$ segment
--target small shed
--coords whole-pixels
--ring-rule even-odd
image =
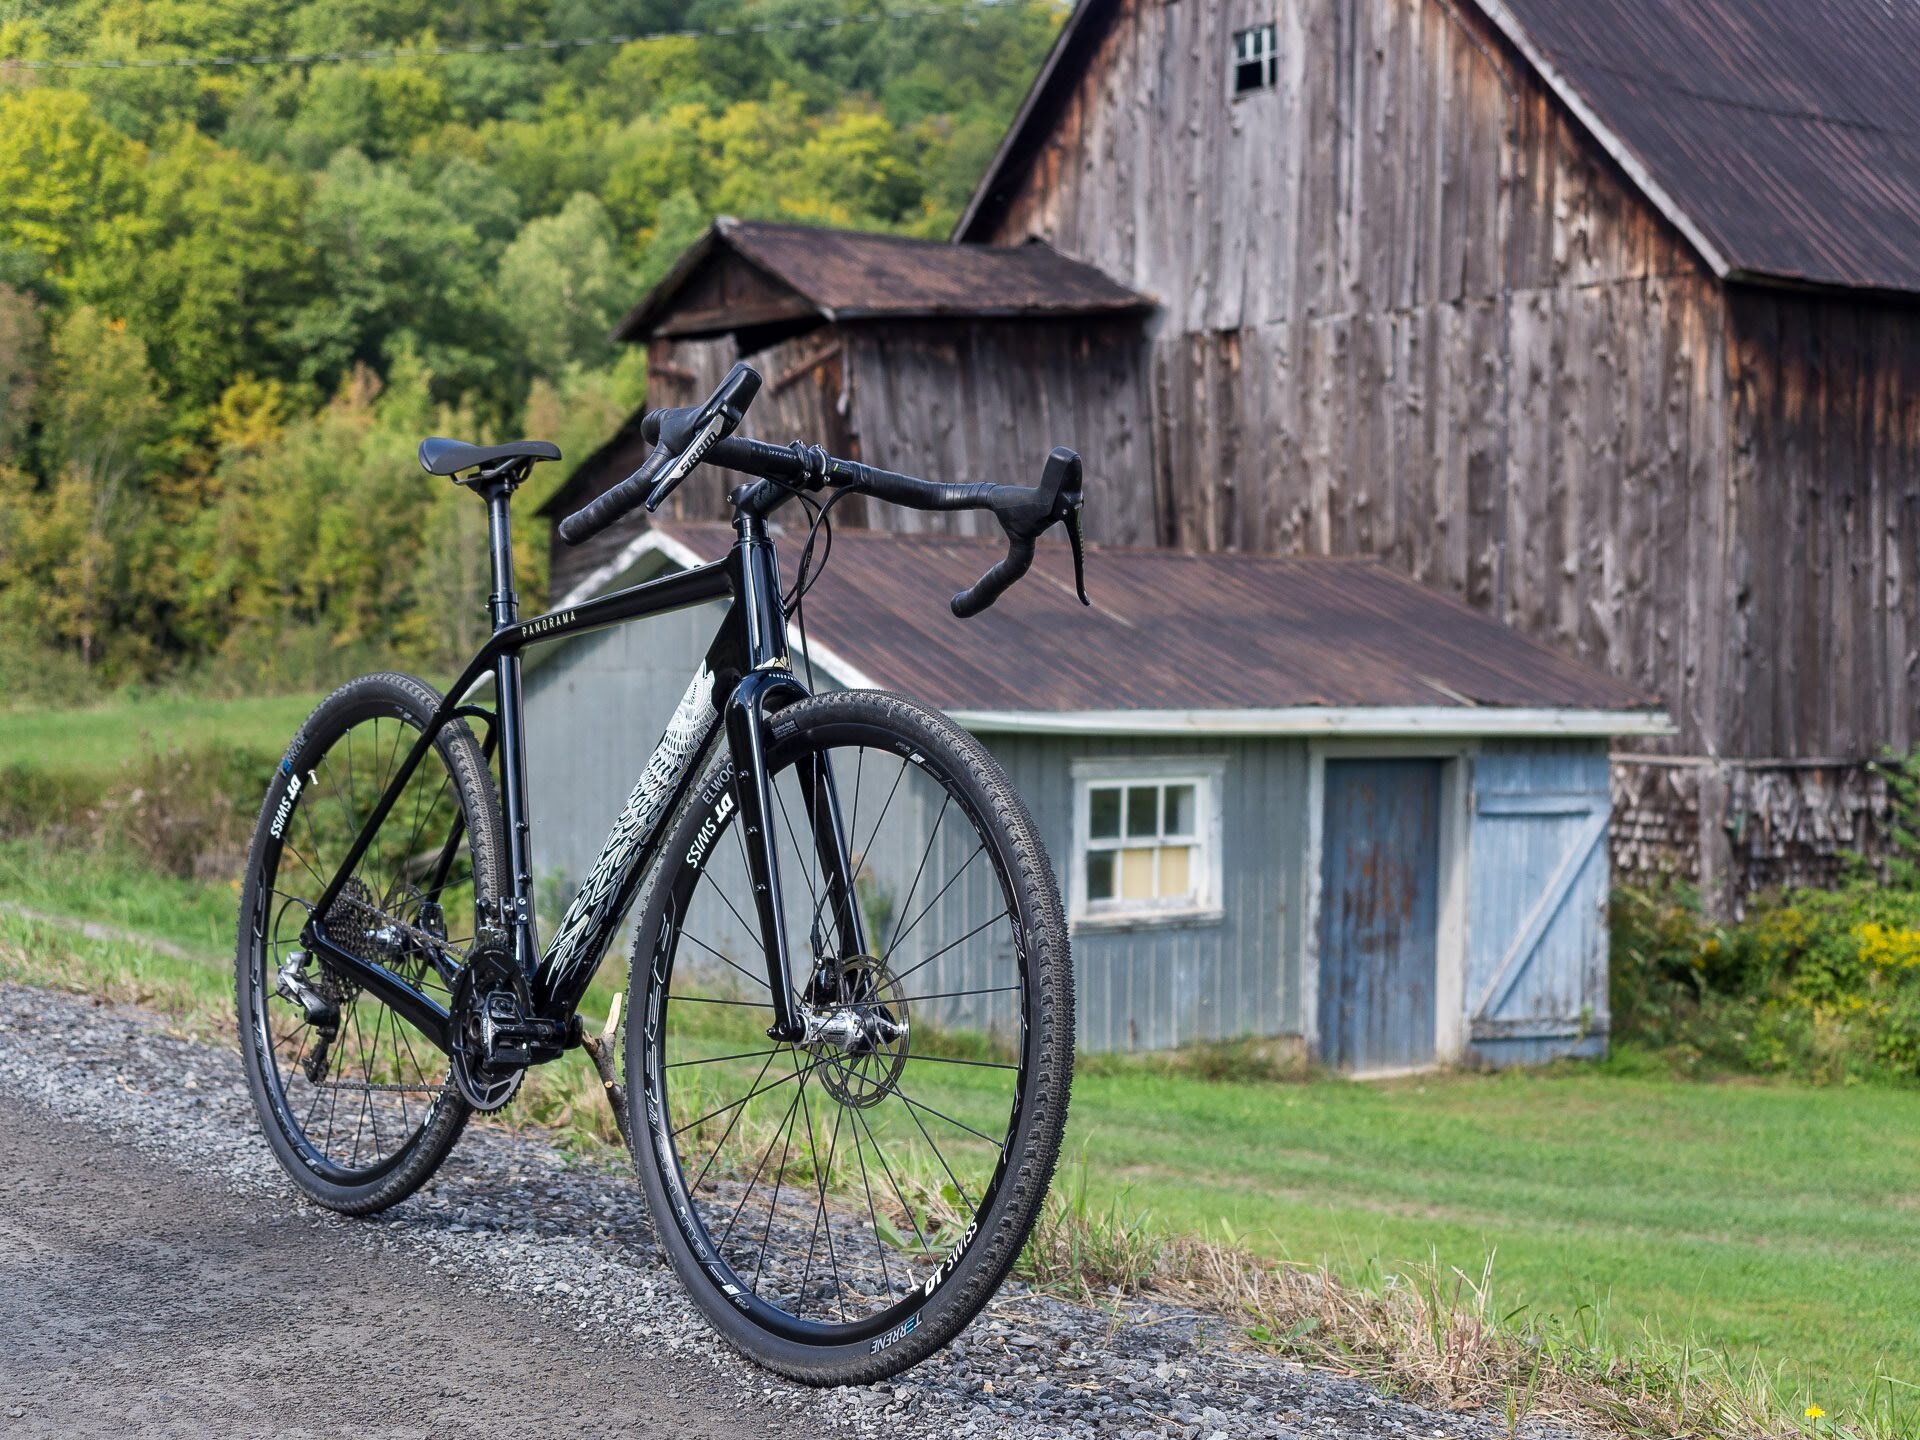
[[[1155,1049],[1242,1037],[1284,1038],[1333,1067],[1371,1075],[1465,1060],[1499,1065],[1604,1051],[1607,1036],[1608,744],[1612,737],[1664,733],[1668,720],[1647,698],[1371,561],[1187,553],[1094,546],[1089,555],[1090,612],[1074,601],[1062,546],[989,613],[962,624],[943,602],[997,558],[992,540],[854,531],[836,535],[833,565],[807,596],[807,620],[816,688],[890,688],[941,708],[996,753],[1032,809],[1054,862],[1075,938],[1080,1043],[1089,1050]],[[706,607],[556,646],[526,678],[532,791],[552,807],[536,818],[536,863],[564,881],[584,873],[681,689],[707,649],[719,608]],[[561,603],[722,556],[733,536],[722,524],[665,523],[634,537]],[[965,946],[937,962],[959,978],[970,961]]]

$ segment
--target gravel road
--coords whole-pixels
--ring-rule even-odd
[[[0,985],[0,1435],[445,1435],[587,1431],[689,1436],[869,1434],[909,1437],[1135,1435],[1202,1440],[1493,1440],[1508,1433],[1493,1417],[1436,1413],[1383,1397],[1365,1386],[1233,1348],[1229,1321],[1133,1302],[1106,1313],[1009,1286],[958,1343],[906,1376],[878,1386],[810,1392],[744,1363],[710,1336],[656,1252],[638,1186],[625,1171],[580,1162],[537,1138],[475,1125],[428,1189],[379,1219],[347,1221],[297,1199],[257,1133],[235,1053],[172,1036],[158,1016],[53,992]],[[1543,1426],[1522,1428],[1534,1440],[1565,1434]]]

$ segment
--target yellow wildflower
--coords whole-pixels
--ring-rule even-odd
[[[1809,1404],[1804,1412],[1806,1418],[1816,1420],[1824,1417],[1826,1413],[1822,1407],[1817,1404]]]
[[[1920,930],[1904,927],[1890,927],[1873,921],[1853,927],[1852,936],[1858,946],[1861,959],[1874,966],[1886,969],[1920,967]]]

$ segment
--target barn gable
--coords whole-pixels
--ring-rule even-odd
[[[1717,277],[1900,292],[1920,292],[1920,110],[1911,81],[1911,57],[1920,51],[1920,9],[1795,0],[1691,0],[1653,6],[1634,0],[1464,0],[1573,116],[1645,199],[1683,236]],[[1000,233],[1019,184],[1071,110],[1071,96],[1128,7],[1124,0],[1081,0],[955,230],[955,240],[981,240]],[[1229,51],[1213,51],[1224,91]]]

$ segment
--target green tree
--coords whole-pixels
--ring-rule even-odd
[[[519,336],[522,348],[535,373],[551,379],[572,363],[594,367],[605,363],[612,355],[609,331],[632,297],[625,267],[619,261],[617,236],[604,206],[591,195],[577,194],[558,214],[530,221],[503,254],[498,271],[498,292],[508,320]]]
[[[57,277],[66,275],[77,262],[129,245],[138,230],[140,147],[106,123],[94,111],[86,96],[71,90],[41,89],[0,94],[0,225],[0,242],[40,255]]]
[[[55,477],[48,494],[26,508],[39,514],[28,519],[19,562],[36,584],[46,624],[56,636],[73,644],[86,664],[98,661],[113,613],[138,609],[137,578],[128,572],[125,538],[141,524],[144,497],[140,483],[149,448],[165,419],[143,342],[121,321],[81,305],[60,324],[51,339],[51,384],[44,409],[44,445]]]
[[[238,373],[268,373],[281,368],[285,326],[312,285],[313,257],[301,232],[300,217],[308,189],[301,177],[252,161],[189,130],[179,130],[153,155],[145,170],[140,248],[111,255],[88,267],[75,289],[98,305],[116,307],[151,341],[153,362],[181,403],[209,405]]]
[[[506,330],[493,295],[485,245],[472,225],[413,184],[404,169],[347,150],[333,157],[307,209],[307,238],[318,258],[319,281],[312,299],[291,319],[287,339],[302,354],[301,375],[332,387],[357,364],[383,371],[403,349],[416,354],[447,396],[478,390],[499,404],[499,384],[513,369]]]
[[[15,456],[26,435],[44,361],[44,324],[38,306],[31,296],[6,285],[0,285],[0,464]]]

